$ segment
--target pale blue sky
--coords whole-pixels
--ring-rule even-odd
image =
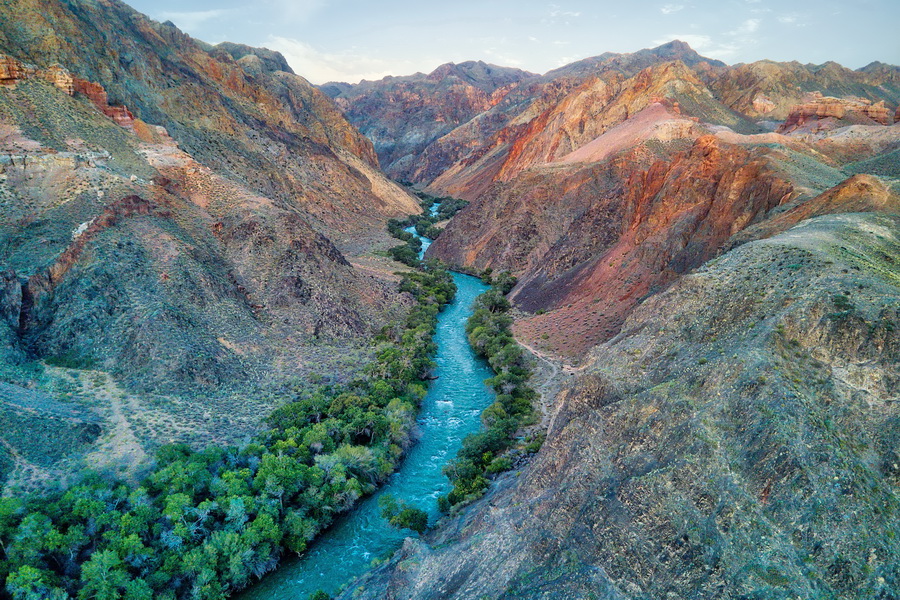
[[[807,1],[789,0],[663,0],[658,2],[563,0],[536,2],[525,0],[459,0],[437,3],[424,0],[130,0],[131,6],[160,21],[170,20],[191,35],[211,43],[229,41],[272,48],[283,52],[294,70],[314,83],[368,79],[430,71],[442,63],[479,60],[541,73],[573,61],[607,51],[630,52],[677,38],[687,42],[699,53],[731,63],[768,59],[820,63],[831,59],[854,69],[876,60],[900,65],[900,0]]]

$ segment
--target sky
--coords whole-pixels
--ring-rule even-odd
[[[574,61],[606,52],[631,52],[680,38],[701,54],[731,64],[766,59],[818,64],[832,60],[854,69],[876,60],[900,65],[900,0],[704,0],[618,1],[559,0],[541,3],[528,0],[455,0],[448,2],[409,0],[126,0],[136,9],[161,22],[169,20],[194,37],[213,44],[228,41],[280,50],[296,73],[317,84],[333,81],[355,82],[429,71],[444,63],[477,60],[542,73]]]

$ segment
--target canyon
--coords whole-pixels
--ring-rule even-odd
[[[499,89],[504,98],[419,150],[418,169],[402,168],[402,176],[431,194],[463,197],[471,204],[449,222],[425,255],[470,272],[511,270],[519,279],[509,297],[517,309],[515,337],[541,361],[556,364],[558,395],[549,399],[547,440],[534,462],[494,480],[491,491],[420,539],[410,538],[391,560],[349,586],[339,598],[610,598],[895,597],[898,588],[897,497],[894,445],[900,380],[896,311],[900,297],[897,236],[900,189],[897,67],[876,63],[855,71],[836,65],[761,62],[731,67],[699,56],[684,43],[677,42],[631,55],[607,54]],[[336,98],[354,123],[353,103],[378,97],[387,81],[342,90]],[[390,103],[372,106],[360,128],[390,127],[395,117]],[[405,122],[405,139],[424,140],[411,122]],[[397,146],[383,163],[390,173]]]
[[[389,227],[423,212],[420,198],[459,198],[469,204],[437,229],[424,257],[473,275],[511,273],[512,333],[529,355],[540,415],[515,435],[535,453],[512,449],[488,458],[510,466],[490,473],[489,491],[450,508],[439,522],[337,594],[341,599],[532,598],[900,598],[900,454],[900,67],[877,62],[861,68],[766,61],[733,65],[702,56],[681,40],[628,54],[606,53],[539,74],[477,61],[444,64],[428,74],[312,86],[278,52],[234,43],[207,44],[115,1],[22,0],[0,6],[0,536],[7,534],[6,500],[66,487],[85,475],[138,485],[166,444],[212,456],[222,446],[252,456],[267,415],[292,403],[311,403],[316,435],[279,439],[273,454],[229,461],[289,462],[301,446],[316,455],[338,435],[315,404],[317,386],[362,385],[392,337],[414,341],[422,332],[399,330],[417,309],[420,292],[400,280],[411,269],[391,259]],[[195,529],[211,513],[243,535],[266,520],[231,517],[264,496],[285,511],[281,480],[258,481],[215,478],[209,486],[247,491],[228,511],[198,496]],[[280,552],[303,552],[314,536],[299,509],[284,519],[301,533],[269,527],[275,560],[254,568],[252,580],[274,567]],[[190,564],[171,579],[197,597],[224,597],[248,583],[247,575],[211,589]],[[334,463],[335,455],[306,456],[334,489],[362,490],[348,465]],[[123,549],[118,568],[153,582],[153,560]],[[402,396],[420,397],[437,372],[405,387]],[[354,436],[373,438],[374,420],[366,413]],[[360,396],[347,393],[333,403],[354,408]],[[59,575],[72,586],[78,572]],[[394,459],[408,450],[392,444]]]

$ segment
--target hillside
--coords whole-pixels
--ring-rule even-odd
[[[242,440],[261,427],[260,419],[305,376],[346,379],[369,360],[368,341],[382,326],[403,314],[411,301],[397,293],[391,263],[370,253],[391,243],[384,230],[386,219],[421,211],[416,200],[381,174],[371,143],[351,126],[327,97],[291,71],[279,54],[236,45],[207,46],[169,25],[155,23],[119,2],[25,2],[0,7],[0,34],[0,268],[4,282],[0,289],[0,378],[4,383],[3,470],[17,490],[42,485],[84,467],[136,473],[160,444],[178,441],[200,446]],[[42,450],[28,431],[53,431],[59,445]],[[363,261],[371,267],[361,270],[350,263]]]
[[[520,471],[498,480],[495,491],[420,541],[410,539],[391,561],[357,582],[341,598],[617,598],[891,598],[900,580],[900,550],[895,534],[900,506],[897,488],[897,424],[900,282],[900,219],[859,213],[814,218],[770,239],[745,244],[684,277],[631,312],[617,337],[594,348],[584,367],[556,400],[547,439],[536,459]]]

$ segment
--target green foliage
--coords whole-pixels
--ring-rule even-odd
[[[421,534],[428,528],[428,516],[423,510],[413,507],[403,502],[398,502],[391,494],[385,494],[379,498],[378,503],[381,510],[381,516],[387,520],[391,526],[400,529],[410,529]]]
[[[417,300],[407,319],[384,334],[366,377],[343,385],[326,385],[298,390],[296,398],[269,414],[266,430],[241,447],[212,447],[198,452],[181,443],[160,447],[155,466],[137,486],[88,473],[72,486],[42,497],[0,500],[0,574],[10,597],[24,600],[77,598],[131,600],[222,599],[273,568],[284,550],[302,553],[313,538],[364,495],[370,493],[391,474],[401,456],[425,389],[423,381],[431,368],[437,314],[456,292],[448,272],[426,264],[422,270],[406,275],[400,286]],[[428,525],[421,511],[404,505],[391,517],[394,525],[421,531]]]
[[[512,318],[508,315],[511,305],[505,296],[515,285],[516,279],[508,273],[495,274],[488,268],[482,274],[482,280],[490,282],[492,288],[477,298],[472,315],[465,326],[470,344],[477,354],[487,359],[496,375],[485,382],[497,393],[496,401],[482,413],[483,431],[467,436],[457,456],[445,466],[444,472],[454,486],[449,494],[438,501],[441,511],[447,511],[454,505],[470,501],[482,495],[489,485],[488,477],[511,468],[512,460],[502,455],[514,444],[516,431],[534,420],[533,401],[537,395],[528,385],[530,372],[525,362],[525,356],[511,334]]]
[[[318,590],[308,595],[308,600],[331,600],[331,596],[326,592],[322,590]]]
[[[73,369],[88,369],[93,368],[95,362],[92,358],[83,356],[74,351],[69,351],[59,355],[46,358],[45,362],[52,366]]]
[[[828,317],[833,320],[838,320],[850,316],[855,310],[855,306],[850,299],[845,293],[832,295],[832,301],[837,311],[829,314]]]

